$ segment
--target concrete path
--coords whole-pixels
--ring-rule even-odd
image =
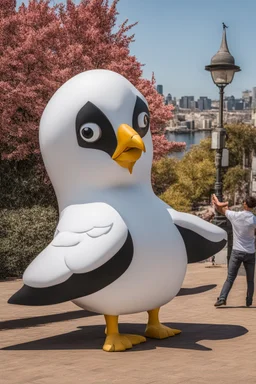
[[[122,353],[107,353],[101,350],[104,339],[104,317],[83,311],[70,302],[59,305],[44,307],[31,307],[13,306],[6,303],[9,297],[22,285],[22,281],[0,282],[0,318],[1,322],[0,345],[0,384],[74,384],[78,383],[93,384],[111,383],[130,384],[149,384],[153,383],[166,384],[256,384],[256,306],[245,308],[246,285],[244,276],[238,276],[230,295],[227,306],[216,309],[213,305],[226,277],[226,265],[214,267],[209,263],[190,264],[181,292],[173,301],[161,309],[161,321],[183,331],[180,335],[163,340],[149,340],[144,344]],[[145,313],[120,317],[121,331],[126,332],[143,334],[147,317]]]

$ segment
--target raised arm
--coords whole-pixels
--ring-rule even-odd
[[[212,202],[217,211],[223,215],[225,215],[226,211],[230,208],[228,208],[228,202],[220,202],[215,194],[213,194],[212,197]]]

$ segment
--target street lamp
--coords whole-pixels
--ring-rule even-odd
[[[222,180],[221,173],[223,150],[225,148],[226,132],[225,128],[223,126],[223,110],[224,88],[232,82],[235,72],[240,72],[240,67],[235,64],[234,57],[230,54],[227,43],[226,36],[226,30],[227,26],[223,23],[223,32],[221,45],[219,51],[211,58],[211,64],[205,67],[206,70],[211,72],[213,82],[218,86],[220,98],[219,107],[219,121],[216,129],[212,133],[212,141],[211,148],[216,150],[216,159],[215,157],[216,172],[215,193],[219,200],[223,201],[222,188]],[[226,218],[217,212],[216,213],[214,223],[217,225],[225,227],[227,223]]]

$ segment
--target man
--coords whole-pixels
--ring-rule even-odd
[[[256,205],[256,198],[252,197],[247,197],[243,203],[243,211],[236,212],[229,210],[227,202],[219,202],[218,198],[213,194],[212,201],[217,211],[226,216],[229,221],[231,222],[233,231],[233,246],[229,263],[227,280],[224,284],[219,297],[214,305],[218,307],[226,304],[227,297],[236,278],[239,269],[242,262],[246,271],[247,285],[247,289],[246,306],[248,307],[252,305],[254,289],[255,252],[255,239],[256,217],[252,212]]]

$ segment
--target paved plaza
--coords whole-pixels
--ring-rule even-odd
[[[189,264],[184,283],[179,295],[170,303],[163,307],[160,313],[162,323],[183,330],[180,335],[163,340],[150,340],[128,351],[120,353],[108,353],[101,350],[104,340],[104,317],[81,310],[70,302],[46,307],[27,307],[8,305],[7,300],[22,284],[22,280],[16,281],[0,282],[0,318],[1,322],[0,345],[0,384],[73,384],[77,383],[92,384],[111,383],[134,384],[176,384],[180,383],[197,384],[242,384],[256,384],[256,303],[250,308],[245,308],[246,285],[242,270],[238,277],[230,294],[227,306],[216,309],[213,305],[226,277],[226,266],[211,267],[210,263]],[[145,313],[120,317],[121,332],[143,334],[147,317]]]

